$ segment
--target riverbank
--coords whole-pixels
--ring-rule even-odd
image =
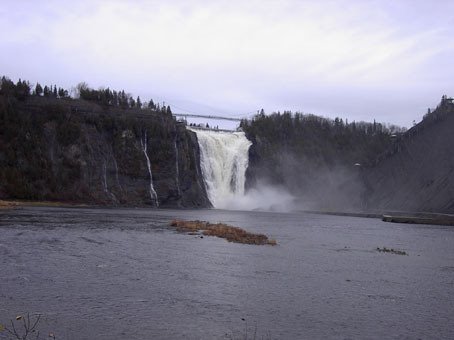
[[[95,206],[84,203],[69,202],[53,201],[36,201],[14,200],[0,200],[0,209],[16,209],[22,207],[28,206],[35,207],[67,207],[65,208],[72,207],[95,207]]]
[[[439,225],[454,226],[454,215],[436,214],[420,214],[419,216],[409,215],[389,215],[385,214],[381,219],[385,222],[397,223],[420,224]]]
[[[454,215],[450,214],[419,212],[344,212],[322,211],[304,211],[305,213],[337,216],[371,218],[380,219],[385,222],[398,223],[417,224],[440,225],[454,226]]]
[[[373,218],[377,218],[379,219],[383,217],[383,213],[371,212],[346,212],[326,211],[322,211],[302,210],[301,212],[312,214],[328,215],[339,216],[352,217]]]
[[[17,207],[18,206],[17,202],[11,201],[6,201],[0,200],[0,209],[13,209]]]

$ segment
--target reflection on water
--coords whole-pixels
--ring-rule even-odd
[[[59,339],[224,339],[245,337],[246,329],[251,338],[256,328],[257,338],[296,339],[332,338],[377,339],[454,338],[454,228],[433,226],[389,224],[372,219],[301,214],[283,214],[259,212],[237,212],[214,210],[189,210],[185,211],[130,209],[111,210],[91,209],[25,208],[20,210],[0,212],[0,323],[25,312],[44,314],[40,327],[43,333],[52,330]],[[200,219],[237,225],[249,231],[265,233],[279,242],[277,247],[234,244],[221,239],[178,234],[166,225],[174,218]],[[407,251],[408,256],[380,253],[374,250],[383,246]]]

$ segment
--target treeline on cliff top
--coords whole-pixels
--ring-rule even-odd
[[[310,114],[294,113],[286,110],[283,114],[279,112],[267,115],[262,111],[251,120],[243,120],[240,125],[250,140],[260,149],[259,153],[263,156],[269,156],[274,159],[282,152],[290,153],[297,156],[308,158],[313,162],[325,165],[365,163],[370,163],[393,142],[393,138],[404,133],[406,129],[395,125],[372,122],[349,122],[340,118],[330,119]]]
[[[392,137],[403,133],[406,129],[393,125],[380,123],[350,122],[341,118],[330,119],[310,114],[294,113],[288,111],[273,113],[268,115],[262,110],[251,120],[243,120],[240,125],[246,133],[248,138],[255,144],[259,141],[264,142],[257,146],[262,157],[282,151],[291,151],[298,156],[306,156],[325,164],[335,163],[340,159],[342,163],[361,162],[366,163],[372,161],[392,143]],[[172,113],[170,106],[156,104],[152,99],[143,102],[139,96],[135,99],[123,90],[118,91],[107,88],[92,89],[83,81],[71,90],[72,96],[97,105],[105,109],[104,113],[109,113],[109,108],[114,111],[143,110],[168,114]],[[48,98],[53,101],[60,99],[71,101],[68,90],[52,85],[42,85],[38,82],[33,86],[27,81],[19,80],[15,83],[4,75],[0,80],[0,95],[5,97],[27,102],[27,98]],[[63,135],[71,136],[73,134],[64,132]],[[53,111],[51,106],[47,111]]]
[[[73,96],[84,100],[96,103],[104,107],[111,107],[125,109],[135,108],[136,109],[148,109],[159,112],[172,113],[170,106],[156,104],[153,99],[143,102],[138,95],[135,100],[132,95],[122,90],[119,91],[108,88],[99,88],[98,90],[90,88],[87,83],[81,81],[73,90]],[[27,81],[19,79],[16,84],[6,76],[2,76],[0,80],[0,95],[15,98],[20,101],[23,101],[30,97],[40,97],[60,99],[66,99],[71,98],[68,90],[54,85],[41,85],[38,81],[34,87]]]

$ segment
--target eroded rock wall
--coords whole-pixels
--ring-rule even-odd
[[[150,170],[153,178],[152,184],[158,196],[159,207],[210,207],[200,170],[198,146],[195,135],[180,124],[169,114],[144,110],[115,110],[76,100],[35,98],[22,102],[0,97],[0,120],[2,128],[0,132],[0,197],[39,200],[59,200],[114,205],[157,206],[150,194]],[[150,169],[144,153],[143,142],[146,143]]]

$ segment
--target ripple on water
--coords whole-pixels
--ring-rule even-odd
[[[244,339],[245,328],[251,338],[256,326],[258,338],[307,339],[454,338],[454,295],[453,286],[454,230],[405,226],[399,228],[373,219],[302,214],[282,214],[251,212],[232,212],[217,210],[190,210],[186,211],[133,209],[110,210],[100,209],[26,209],[9,213],[8,225],[0,222],[0,323],[23,311],[44,313],[43,332],[47,328],[67,339],[123,339],[175,338],[216,339],[231,336]],[[233,244],[217,238],[196,238],[180,235],[165,226],[174,218],[195,219],[229,223],[254,232],[264,233],[277,239],[279,246],[272,248]],[[380,256],[374,251],[378,245],[399,245],[399,249],[409,249],[422,256]]]

